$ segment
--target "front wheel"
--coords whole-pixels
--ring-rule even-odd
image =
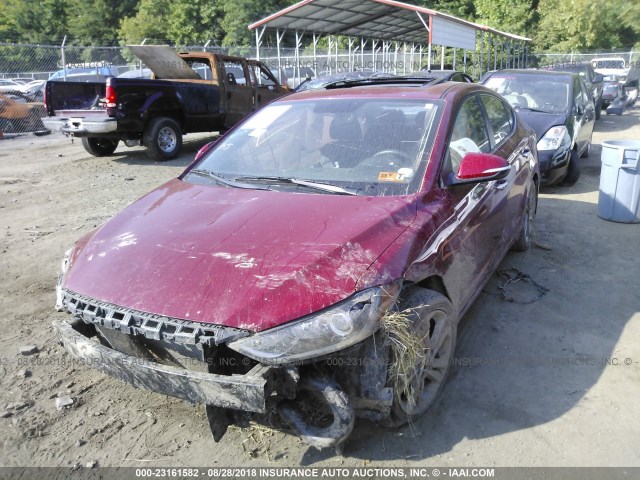
[[[527,198],[521,227],[519,235],[512,247],[513,251],[528,251],[531,245],[533,227],[533,223],[537,208],[537,187],[534,183],[530,188]]]
[[[182,133],[180,127],[177,122],[170,118],[164,117],[159,117],[150,121],[143,138],[143,144],[146,148],[147,154],[150,158],[156,161],[165,161],[175,158],[178,154],[182,145]]]
[[[82,144],[85,150],[90,154],[96,157],[108,156],[114,153],[118,145],[119,141],[115,139],[92,137],[82,137]]]
[[[399,312],[391,313],[401,322],[406,322],[410,335],[395,335],[393,329],[388,330],[389,339],[392,343],[388,385],[394,389],[393,401],[389,415],[381,424],[388,427],[397,427],[413,421],[423,414],[434,404],[446,381],[454,355],[457,331],[453,315],[453,307],[448,299],[435,291],[414,287],[406,291],[402,296],[399,306]],[[409,345],[403,343],[403,336],[405,342],[409,340]]]
[[[570,159],[566,175],[562,182],[561,181],[561,186],[571,186],[575,184],[578,180],[580,176],[580,172],[579,157],[576,150],[572,150],[570,155]]]

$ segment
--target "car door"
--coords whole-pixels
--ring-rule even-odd
[[[595,124],[595,106],[591,95],[582,79],[578,78],[580,97],[580,105],[582,106],[581,127],[579,134],[579,151],[583,151],[591,140],[592,134]]]
[[[489,137],[492,143],[492,152],[508,161],[512,168],[508,176],[504,179],[495,183],[494,188],[503,190],[504,194],[502,201],[506,201],[506,212],[502,238],[502,246],[506,249],[519,232],[523,213],[522,209],[526,198],[529,173],[529,167],[533,154],[526,138],[520,139],[514,135],[517,119],[514,111],[507,102],[495,95],[489,94],[481,94],[480,97],[487,116],[489,131]]]
[[[441,182],[454,207],[452,214],[456,231],[450,238],[450,248],[459,252],[454,257],[450,272],[457,279],[452,282],[459,285],[454,302],[466,308],[467,303],[474,297],[477,289],[491,272],[504,251],[503,240],[503,230],[506,222],[510,177],[504,180],[485,182],[474,184],[459,184],[455,174],[464,155],[475,152],[491,153],[495,147],[490,137],[488,122],[479,94],[473,94],[462,101],[451,124],[447,153],[441,171]]]
[[[208,58],[189,57],[186,62],[192,70],[196,72],[201,79],[207,81],[207,83],[195,82],[190,81],[186,82],[177,83],[177,93],[182,100],[185,116],[185,131],[210,131],[218,128],[220,121],[220,90],[212,87],[216,81],[215,76]]]
[[[244,59],[226,56],[220,56],[220,62],[224,76],[223,80],[225,85],[226,118],[225,123],[225,127],[231,127],[253,111],[254,107],[253,89],[252,84],[249,78],[249,73]]]
[[[570,113],[573,130],[573,142],[577,148],[578,152],[582,151],[585,140],[586,125],[585,108],[585,102],[583,97],[583,93],[581,89],[581,82],[578,76],[574,76],[572,83],[572,104]]]
[[[264,65],[259,62],[253,61],[249,61],[249,67],[254,88],[255,102],[255,109],[259,108],[269,102],[283,95],[283,90],[273,75]]]

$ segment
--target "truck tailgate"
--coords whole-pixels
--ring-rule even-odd
[[[99,111],[104,110],[98,106],[98,100],[105,96],[106,88],[106,84],[101,82],[75,82],[49,81],[46,85],[46,104],[48,115],[53,116],[59,116],[55,111],[62,110],[68,111],[63,116],[85,116],[85,112],[94,110]],[[75,111],[73,114],[69,110]],[[77,111],[83,111],[81,114]]]

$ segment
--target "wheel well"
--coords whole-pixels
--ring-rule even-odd
[[[146,112],[145,125],[145,129],[152,120],[159,117],[164,117],[169,118],[177,122],[181,129],[184,130],[185,120],[185,115],[181,105],[176,99],[167,97],[162,97],[155,100],[148,108]]]
[[[170,119],[175,121],[183,132],[184,130],[184,116],[181,112],[178,116],[174,113],[169,112],[160,110],[149,111],[145,124],[145,131],[150,123],[155,119],[161,117]]]
[[[533,179],[534,187],[536,190],[536,208],[534,213],[537,214],[537,209],[538,205],[537,194],[539,191],[539,179],[537,174],[534,174]]]
[[[416,285],[423,288],[435,291],[441,294],[451,301],[451,299],[446,288],[445,284],[440,276],[435,275],[427,278],[417,283]]]

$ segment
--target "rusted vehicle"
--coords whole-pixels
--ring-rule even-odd
[[[178,53],[166,46],[131,46],[130,48],[154,73],[154,79],[109,77],[104,81],[48,81],[45,88],[47,115],[43,120],[47,128],[80,138],[86,151],[95,156],[113,155],[121,140],[128,146],[144,146],[150,159],[160,161],[175,158],[181,149],[183,134],[226,130],[259,107],[289,92],[286,88],[279,85],[267,67],[258,61],[206,52]]]
[[[32,132],[38,135],[48,133],[40,119],[45,110],[42,102],[32,102],[28,103],[22,98],[9,94],[0,94],[0,132],[7,133],[17,133]]]
[[[254,417],[294,431],[314,447],[340,447],[352,431],[356,417],[364,417],[389,426],[403,425],[426,412],[442,390],[454,355],[459,322],[509,249],[528,250],[540,179],[533,131],[519,120],[506,100],[483,86],[450,82],[428,87],[412,85],[377,86],[365,79],[366,86],[301,92],[276,100],[203,149],[187,171],[143,197],[79,241],[65,255],[57,291],[57,308],[73,315],[68,321],[56,321],[53,326],[70,355],[135,386],[205,405],[214,438],[219,441],[229,425]]]

